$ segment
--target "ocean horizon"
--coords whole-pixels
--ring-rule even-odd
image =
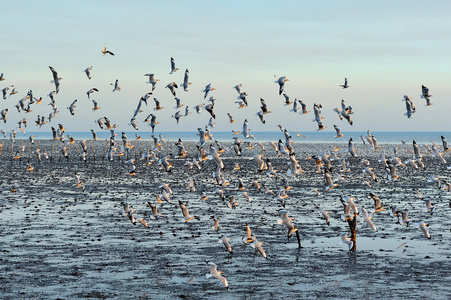
[[[377,140],[381,144],[395,144],[410,143],[414,140],[418,143],[428,143],[432,142],[441,143],[441,136],[447,137],[451,136],[451,132],[447,131],[421,132],[405,132],[371,131],[371,133]],[[360,136],[367,137],[367,131],[345,132],[343,137],[339,138],[335,138],[335,132],[325,131],[319,132],[315,131],[311,132],[297,132],[289,131],[292,137],[295,142],[310,143],[347,143],[350,137],[357,143],[362,142]],[[256,131],[251,133],[255,136],[255,140],[251,139],[245,139],[242,134],[238,134],[239,139],[245,141],[265,142],[282,140],[286,139],[282,131],[270,131],[268,132]],[[166,132],[155,132],[154,136],[159,137],[160,133],[165,139],[174,140],[182,139],[184,141],[195,141],[199,139],[197,132],[180,132],[168,131]],[[31,135],[36,140],[52,140],[52,132],[28,132],[24,135],[19,131],[16,136],[17,140],[28,139]],[[221,131],[217,132],[210,130],[214,139],[223,142],[233,141],[234,133]],[[93,138],[91,132],[66,132],[66,137],[70,136],[76,140],[88,140]],[[152,132],[134,132],[126,131],[125,133],[130,140],[137,139],[136,134],[144,140],[151,140]],[[101,140],[108,139],[111,135],[110,131],[96,131],[97,137]],[[122,131],[116,129],[117,138],[120,138]],[[10,135],[7,135],[4,139],[10,139]],[[297,133],[304,135],[306,138],[297,135]]]

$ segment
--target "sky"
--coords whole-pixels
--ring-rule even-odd
[[[0,124],[0,129],[10,131],[18,127],[17,121],[28,118],[27,131],[51,131],[51,127],[61,122],[68,131],[101,131],[94,121],[105,116],[118,126],[119,131],[135,131],[128,124],[141,97],[151,90],[144,73],[154,73],[159,80],[152,96],[159,100],[164,109],[154,112],[152,97],[137,118],[140,133],[151,130],[143,121],[150,112],[157,116],[156,132],[173,131],[193,131],[206,126],[211,116],[205,111],[197,115],[193,110],[194,106],[205,102],[202,91],[208,83],[217,89],[209,94],[215,97],[215,131],[241,130],[244,119],[248,119],[251,131],[277,131],[280,124],[292,131],[311,132],[317,129],[313,114],[300,115],[290,111],[291,106],[284,106],[284,97],[279,95],[275,77],[285,76],[289,79],[284,89],[289,98],[302,100],[311,111],[314,103],[321,103],[326,131],[334,132],[333,125],[337,124],[343,131],[449,131],[449,119],[451,87],[451,36],[450,1],[436,1],[428,3],[422,1],[342,1],[6,1],[2,6],[2,45],[0,49],[0,70],[6,80],[0,82],[0,89],[13,84],[18,93],[5,100],[0,99],[0,109],[9,108],[7,124]],[[176,112],[174,97],[165,86],[171,82],[182,83],[185,69],[189,69],[191,83],[188,93],[178,88],[177,95],[184,105],[181,112],[188,106],[193,114],[180,119],[179,125],[171,116]],[[54,67],[62,79],[59,93],[55,97],[59,112],[51,122],[39,128],[33,124],[38,115],[48,116],[51,110],[49,94],[54,88],[50,66]],[[33,104],[31,113],[19,112],[13,107],[31,88],[35,97],[43,97],[42,105]],[[342,99],[353,108],[354,126],[339,120],[333,109],[339,107]],[[232,87],[239,84],[248,95],[249,107],[239,109],[236,103],[238,94]],[[404,115],[406,111],[403,95],[411,96],[417,112],[409,119]],[[264,116],[267,124],[262,124],[256,114],[260,109],[260,97],[265,100],[271,113]],[[422,84],[429,88],[434,105],[427,107],[420,97]],[[102,109],[94,112],[85,92],[94,87],[100,90],[91,96]],[[172,56],[180,70],[170,75],[170,60]],[[78,100],[73,117],[67,109],[74,99]],[[112,92],[111,84],[117,79],[122,91]],[[83,70],[92,65],[92,80],[88,79]],[[115,56],[101,55],[104,44]],[[236,122],[229,125],[227,111],[235,118]],[[349,89],[341,89],[345,77],[348,78]]]

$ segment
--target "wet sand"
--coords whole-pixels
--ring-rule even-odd
[[[450,174],[445,165],[429,155],[423,158],[427,170],[415,170],[410,166],[398,167],[399,180],[387,183],[383,164],[377,161],[384,152],[387,158],[392,156],[391,145],[382,145],[378,151],[372,151],[368,145],[356,144],[358,158],[353,158],[344,151],[348,143],[324,144],[295,143],[295,152],[304,172],[288,178],[292,189],[287,191],[286,208],[301,233],[302,248],[298,248],[295,236],[287,243],[287,228],[277,224],[282,206],[273,196],[256,190],[249,182],[257,179],[274,191],[280,189],[288,167],[288,156],[279,157],[265,142],[265,153],[279,174],[275,178],[259,172],[252,157],[261,151],[259,147],[249,150],[243,145],[243,154],[239,158],[231,151],[224,153],[224,177],[231,184],[221,187],[211,182],[216,165],[213,160],[204,161],[201,172],[183,165],[195,155],[194,142],[190,144],[189,158],[173,159],[172,173],[161,170],[156,162],[149,166],[136,162],[137,176],[126,176],[128,168],[123,162],[127,156],[115,157],[114,163],[102,159],[104,141],[95,141],[96,159],[94,163],[90,147],[87,162],[81,162],[72,145],[69,161],[60,157],[55,143],[53,161],[43,159],[39,165],[32,154],[31,161],[36,170],[27,172],[28,148],[23,154],[22,161],[10,159],[11,142],[6,140],[0,159],[3,167],[0,176],[0,215],[1,219],[0,290],[3,299],[71,299],[75,298],[122,299],[138,298],[143,299],[183,298],[194,299],[256,299],[260,298],[339,299],[451,299],[451,247],[450,194],[427,181],[431,174],[451,182]],[[342,207],[340,195],[354,196],[358,207],[372,208],[374,202],[365,196],[370,192],[377,194],[387,210],[373,214],[373,221],[380,231],[374,232],[364,223],[357,223],[357,253],[350,253],[344,245],[338,245],[340,232],[349,232],[348,224],[341,219]],[[347,180],[326,193],[324,175],[316,173],[314,160],[305,160],[308,153],[318,155],[339,145],[338,156],[347,158],[352,171],[342,174]],[[155,202],[160,183],[169,183],[173,191],[172,203],[156,203],[162,218],[152,221],[146,202]],[[268,254],[268,261],[243,241],[246,221]],[[396,224],[397,219],[388,216],[392,205],[408,210],[413,223],[409,226]],[[204,277],[210,271],[205,260],[215,262],[230,284],[228,292],[218,279]],[[144,217],[150,226],[134,225],[123,214],[122,201],[128,202],[135,211],[136,218]],[[362,170],[361,158],[367,158],[378,179],[370,188],[361,182],[371,180]],[[233,210],[213,192],[218,187],[235,197],[239,205]],[[415,188],[435,202],[438,208],[434,214],[423,212],[424,202],[416,196]],[[179,199],[186,203],[191,213],[201,219],[185,223],[178,203]],[[429,223],[430,241],[412,224],[421,220]],[[242,178],[252,203],[239,196],[237,177]],[[400,159],[411,158],[411,145],[398,145]],[[230,255],[218,240],[224,233],[229,239],[234,253]],[[74,186],[74,171],[85,181],[85,192]],[[318,213],[322,209],[330,211],[331,223],[328,227]],[[148,142],[136,141],[136,155],[139,160],[141,150],[148,148]],[[186,191],[185,183],[195,179],[197,192]],[[52,142],[40,141],[41,150],[51,153]],[[218,231],[213,230],[213,215],[219,218],[221,227]],[[199,200],[202,189],[210,197],[206,200]],[[337,162],[332,162],[334,174],[338,172]],[[232,171],[236,161],[242,169]],[[312,188],[318,188],[322,194],[318,197]],[[128,158],[136,156],[134,148]],[[169,152],[176,153],[176,147],[171,147]]]

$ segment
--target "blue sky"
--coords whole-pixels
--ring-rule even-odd
[[[48,66],[54,67],[62,78],[60,91],[56,98],[60,113],[52,120],[53,126],[60,122],[70,131],[100,130],[93,121],[105,115],[123,131],[134,131],[128,124],[140,97],[151,90],[143,74],[154,73],[160,80],[154,93],[165,108],[157,113],[157,131],[193,131],[206,125],[210,117],[206,111],[181,119],[179,126],[170,116],[175,113],[175,101],[165,85],[173,81],[179,84],[183,81],[184,69],[189,68],[191,85],[188,93],[178,88],[177,95],[189,108],[204,102],[201,90],[210,82],[217,90],[211,93],[216,99],[216,131],[240,130],[244,119],[248,119],[250,128],[255,131],[275,131],[280,122],[293,131],[305,132],[317,130],[312,113],[302,116],[289,111],[291,107],[285,107],[273,75],[289,77],[285,90],[290,97],[303,100],[312,111],[313,103],[322,103],[325,129],[332,132],[335,123],[344,131],[449,131],[447,113],[451,108],[448,97],[451,93],[450,76],[451,31],[450,4],[446,1],[436,1],[427,5],[424,1],[273,1],[135,1],[131,4],[124,1],[9,1],[2,4],[2,46],[0,50],[0,70],[7,80],[0,82],[0,89],[13,84],[20,93],[1,101],[0,109],[9,108],[8,123],[0,125],[0,129],[11,130],[17,127],[17,121],[25,117],[29,120],[28,131],[39,131],[33,123],[38,114],[47,116],[50,112],[48,93],[55,88],[50,82],[52,76]],[[32,106],[33,113],[18,113],[13,106],[30,90],[44,99],[43,104]],[[332,109],[339,106],[342,98],[354,109],[354,127],[340,120]],[[238,94],[232,87],[241,83],[248,95],[249,107],[240,110],[234,102]],[[418,110],[412,119],[405,117],[405,105],[401,100],[404,94],[410,95]],[[260,108],[260,98],[264,99],[273,113],[266,115],[266,125],[261,124],[256,114]],[[430,88],[434,105],[426,108],[420,96],[422,83]],[[153,111],[153,100],[137,118],[141,132],[151,130],[142,120]],[[86,91],[94,86],[101,91],[92,96],[102,108],[92,113],[92,103],[87,99]],[[171,55],[181,70],[169,76]],[[71,116],[66,108],[74,99],[78,99],[75,115]],[[122,91],[113,93],[110,84],[118,78]],[[113,57],[100,54],[104,44],[117,55]],[[93,65],[92,80],[88,80],[82,71]],[[226,112],[231,113],[238,122],[229,125]],[[347,76],[350,88],[343,90],[339,87]],[[50,131],[51,124],[46,124],[39,130]]]

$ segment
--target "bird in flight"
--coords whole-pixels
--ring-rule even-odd
[[[113,56],[115,56],[113,55],[115,54],[110,51],[106,49],[106,45],[105,45],[103,50],[101,51],[103,54],[104,55],[109,54]]]
[[[53,80],[50,82],[55,84],[55,90],[57,94],[59,92],[60,80],[63,78],[58,77],[57,71],[52,67],[50,65],[49,67],[51,71],[53,76]]]

